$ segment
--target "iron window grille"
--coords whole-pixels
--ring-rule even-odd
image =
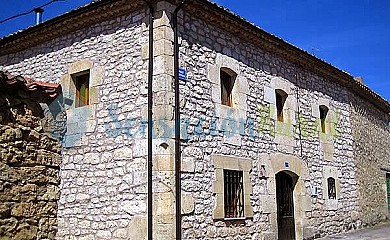
[[[328,198],[331,199],[336,199],[336,194],[335,179],[331,177],[330,178],[329,177],[327,181],[328,183]]]
[[[244,203],[243,180],[243,171],[228,170],[224,170],[224,206],[225,218],[237,218],[244,217]]]

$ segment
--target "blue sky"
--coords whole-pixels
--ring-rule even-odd
[[[384,0],[292,0],[214,0],[220,4],[267,31],[283,39],[292,44],[309,52],[354,76],[362,76],[366,85],[390,101],[390,1]],[[19,13],[24,12],[48,2],[50,0],[0,0],[0,20]],[[46,20],[60,14],[87,3],[92,0],[66,0],[56,2],[46,7],[43,19]],[[34,23],[34,13],[7,22],[0,25],[0,38],[20,29],[26,28]]]

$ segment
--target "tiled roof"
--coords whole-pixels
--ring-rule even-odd
[[[58,84],[50,83],[31,80],[33,79],[23,77],[19,75],[18,76],[14,76],[7,72],[0,71],[0,95],[5,96],[9,96],[28,100],[33,102],[42,103],[50,103],[62,93],[62,87]]]

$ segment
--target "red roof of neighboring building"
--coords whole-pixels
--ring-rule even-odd
[[[61,85],[57,84],[38,81],[33,80],[30,78],[23,77],[19,75],[14,76],[7,72],[0,71],[0,95],[7,95],[24,99],[28,99],[31,101],[42,103],[50,103],[57,97],[62,93]]]

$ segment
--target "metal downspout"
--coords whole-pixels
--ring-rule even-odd
[[[179,56],[178,33],[178,13],[187,1],[183,0],[176,8],[173,13],[173,19],[174,41],[174,77],[175,99],[175,160],[175,187],[176,202],[175,206],[176,212],[176,240],[182,240],[182,229],[181,222],[182,218],[181,211],[181,160],[180,137],[180,107],[179,84]]]
[[[153,106],[153,91],[152,87],[153,79],[153,57],[154,53],[153,48],[153,38],[154,40],[153,31],[154,13],[154,9],[151,2],[147,2],[149,9],[149,47],[148,81],[148,161],[147,167],[148,171],[147,173],[148,191],[147,195],[148,199],[148,221],[147,226],[148,230],[148,240],[153,240],[153,197],[152,180],[153,174],[152,169],[153,171],[153,153],[152,149],[153,145],[152,146],[153,136],[153,114],[152,110]]]

